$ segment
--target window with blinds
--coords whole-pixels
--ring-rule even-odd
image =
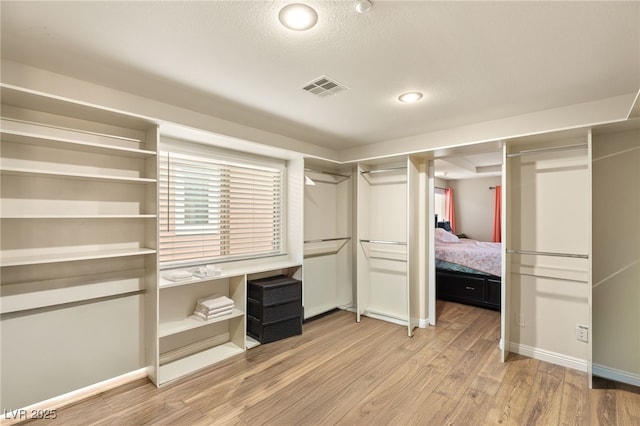
[[[195,264],[270,256],[284,253],[283,242],[283,195],[284,167],[237,162],[224,159],[174,152],[160,151],[159,215],[160,237],[159,260],[163,266],[179,264]]]

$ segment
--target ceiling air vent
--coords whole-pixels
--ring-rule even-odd
[[[304,85],[303,90],[313,94],[320,97],[325,97],[333,95],[347,89],[347,88],[336,81],[326,76],[322,76]]]

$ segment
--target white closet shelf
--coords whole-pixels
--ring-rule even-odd
[[[244,348],[237,345],[232,342],[228,342],[214,347],[160,366],[158,373],[158,383],[162,384],[203,368],[207,367],[213,364],[226,359],[232,356],[244,353]]]
[[[163,272],[162,270],[159,275],[159,288],[161,289],[179,286],[196,284],[201,282],[236,277],[241,277],[247,275],[268,271],[273,271],[300,266],[300,262],[285,261],[281,262],[267,263],[260,263],[255,265],[251,265],[239,267],[232,267],[222,266],[220,274],[214,276],[201,278],[199,277],[193,276],[193,278],[179,281],[170,281],[163,277],[162,278]],[[186,267],[184,268],[176,268],[173,270],[181,270],[190,271],[196,267]]]
[[[83,152],[112,155],[136,158],[148,158],[157,154],[154,151],[144,150],[97,143],[88,142],[66,138],[54,137],[48,137],[32,133],[24,132],[12,131],[4,129],[0,133],[3,142],[10,142],[50,148],[67,149]]]
[[[103,107],[79,101],[69,99],[0,82],[0,95],[3,104],[31,110],[66,116],[133,129],[145,129],[155,124],[153,120],[132,114]]]
[[[163,365],[171,363],[178,360],[212,348],[216,346],[224,344],[231,341],[231,337],[229,332],[223,332],[225,333],[213,335],[213,336],[184,345],[171,350],[166,351],[159,354],[159,365]]]
[[[126,214],[122,215],[114,214],[105,214],[67,215],[57,214],[59,215],[37,214],[29,214],[19,215],[13,214],[11,215],[3,215],[1,219],[142,219],[155,218],[158,216],[154,214]]]
[[[147,248],[129,248],[127,249],[105,250],[90,251],[66,252],[62,253],[58,252],[54,252],[47,254],[40,254],[27,255],[21,254],[17,255],[4,253],[0,253],[0,266],[4,267],[13,266],[22,266],[40,264],[64,262],[98,259],[145,255],[156,253],[156,250]]]
[[[166,322],[160,322],[158,329],[158,335],[160,338],[165,337],[186,331],[229,320],[237,317],[241,317],[245,314],[241,310],[234,308],[231,314],[217,317],[207,321],[196,319],[192,317],[188,317],[182,320]]]
[[[12,399],[6,405],[22,407],[102,381],[106,372],[130,371],[139,364],[146,366],[151,379],[156,377],[158,304],[157,279],[157,154],[160,135],[156,120],[36,91],[0,83],[0,173],[2,184],[0,219],[3,233],[0,248],[0,271],[3,283],[0,298],[1,326],[10,342],[2,347],[3,368],[23,372],[13,378],[2,375],[3,388],[12,388]],[[45,353],[26,341],[10,340],[9,335],[19,335],[26,324],[33,335],[31,340],[53,349]],[[64,323],[69,345],[60,345],[58,335],[47,331],[57,322]],[[60,380],[40,380],[41,372],[56,371]],[[74,358],[91,361],[87,363],[73,362]]]
[[[96,174],[74,173],[67,173],[55,170],[56,171],[49,171],[38,169],[3,167],[1,171],[2,175],[27,175],[54,178],[61,178],[83,180],[103,181],[121,183],[141,183],[139,184],[155,183],[157,179],[130,177],[125,177]]]
[[[26,283],[13,284],[3,286],[3,293],[0,299],[1,310],[2,314],[65,304],[136,292],[144,290],[144,276],[133,276],[109,277],[109,274],[99,274],[92,278],[84,277],[84,283],[82,279],[63,279]]]

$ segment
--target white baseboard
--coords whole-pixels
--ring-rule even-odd
[[[419,328],[426,328],[430,325],[428,317],[427,319],[420,319],[418,325]]]
[[[54,397],[28,406],[21,409],[10,412],[7,409],[0,418],[2,426],[9,425],[22,422],[31,417],[32,412],[53,411],[65,406],[101,393],[119,386],[147,377],[147,368],[145,367],[89,386]]]
[[[592,364],[592,372],[594,376],[602,377],[608,379],[640,387],[640,375],[597,364]]]
[[[587,360],[577,358],[525,345],[510,342],[509,347],[510,352],[518,353],[518,354],[543,361],[569,368],[583,372],[587,372],[587,367],[588,365]]]

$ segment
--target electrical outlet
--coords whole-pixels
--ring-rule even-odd
[[[520,327],[525,327],[525,314],[523,313],[517,314],[519,313],[515,313],[515,319],[516,325],[518,325]]]
[[[589,329],[587,326],[581,325],[577,325],[576,328],[576,339],[580,341],[587,342],[589,341]]]

